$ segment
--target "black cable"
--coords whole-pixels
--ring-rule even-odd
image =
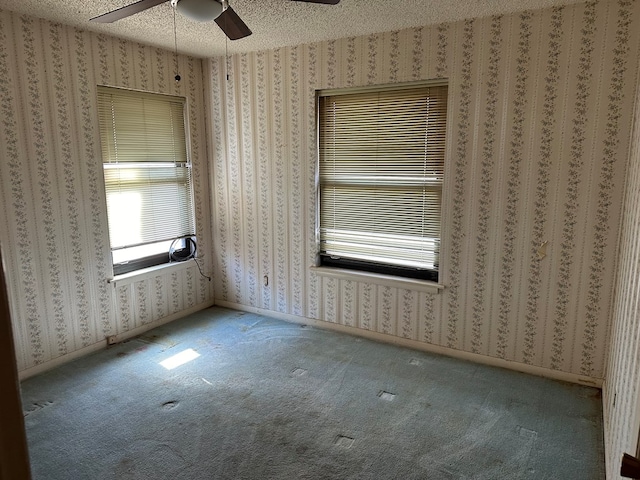
[[[192,237],[176,238],[172,243],[169,250],[169,257],[171,262],[184,262],[190,259],[194,260],[201,276],[208,279],[211,282],[212,278],[204,274],[198,262],[196,257],[197,253],[197,245],[195,239]],[[183,249],[185,250],[188,248],[189,252],[186,256],[182,257],[176,256],[174,246],[178,241],[184,241],[187,246]]]
[[[204,275],[198,262],[196,258],[194,256],[193,259],[195,262],[202,277],[207,278],[211,283],[211,277]]]
[[[171,244],[169,248],[169,257],[171,262],[179,262],[186,261],[197,256],[197,245],[194,237],[181,237],[175,239]],[[177,242],[184,242],[184,247],[177,250],[175,247]]]

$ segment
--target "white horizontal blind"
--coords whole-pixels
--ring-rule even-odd
[[[319,149],[320,155],[320,229],[321,255],[420,269],[437,270],[440,241],[441,196],[444,167],[447,101],[447,86],[439,85],[323,96],[319,98],[320,116]]]
[[[187,163],[187,159],[184,120],[184,99],[179,97],[104,87],[98,87],[98,101],[103,159],[103,163],[136,162],[164,162]]]
[[[191,170],[187,155],[184,119],[184,98],[101,87],[98,90],[98,103],[110,237],[112,250],[139,245],[143,245],[194,234],[194,225],[191,180]]]

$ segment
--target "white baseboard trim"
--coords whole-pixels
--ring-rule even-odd
[[[96,343],[82,348],[40,364],[23,370],[18,373],[20,381],[41,373],[84,356],[106,348],[108,346],[106,339]],[[116,343],[138,336],[152,329],[162,325],[179,319],[191,314],[210,307],[214,305],[213,300],[206,302],[138,327],[116,335],[114,335]]]
[[[602,379],[544,368],[512,361],[463,351],[395,336],[362,329],[304,317],[235,303],[216,299],[214,305],[263,315],[295,323],[310,325],[322,329],[344,333],[365,338],[384,343],[388,343],[421,351],[443,355],[473,362],[553,379],[602,389]]]

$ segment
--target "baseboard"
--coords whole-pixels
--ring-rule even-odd
[[[82,348],[40,364],[23,370],[18,373],[20,381],[24,380],[28,378],[87,355],[103,349],[108,346],[106,340],[103,340],[94,344]],[[213,306],[214,301],[209,301],[190,308],[162,318],[119,334],[113,336],[114,343],[118,343],[123,341],[140,335],[152,329],[199,311]]]
[[[443,355],[486,365],[498,367],[572,383],[599,388],[602,388],[603,379],[559,371],[550,369],[463,351],[386,334],[309,318],[235,303],[221,300],[215,300],[215,305],[242,311],[260,314],[290,322],[309,325],[322,329],[345,333],[381,342],[388,343],[421,351]]]

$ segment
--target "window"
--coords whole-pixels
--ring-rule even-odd
[[[447,85],[430,83],[419,85],[414,84],[353,91],[320,91],[319,96],[319,171],[320,193],[320,257],[322,265],[360,270],[437,281],[438,277],[440,240],[440,219],[445,147],[447,99]]]
[[[110,240],[115,275],[146,267],[169,262],[169,250],[171,245],[178,250],[193,247],[193,242],[185,242],[185,238],[195,235],[191,181],[191,168],[187,154],[184,115],[185,102],[183,98],[107,87],[98,87],[98,105]]]

